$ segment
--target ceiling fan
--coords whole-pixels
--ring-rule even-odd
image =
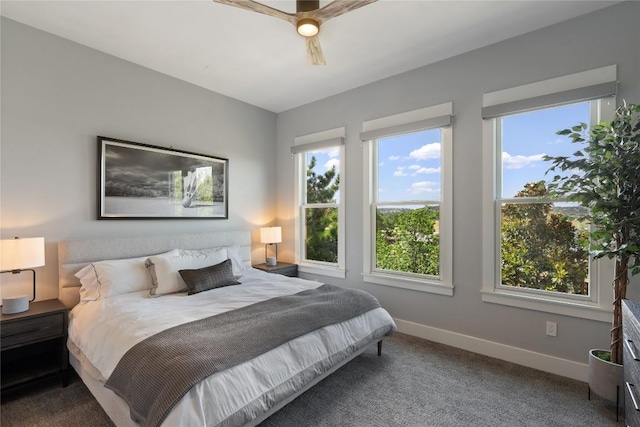
[[[296,28],[298,33],[305,37],[307,46],[307,57],[309,62],[314,65],[325,65],[326,63],[319,40],[317,36],[321,24],[332,18],[336,17],[374,2],[377,0],[334,0],[330,3],[322,8],[319,7],[319,0],[296,0],[296,13],[288,13],[268,6],[253,0],[212,0],[215,2],[253,11],[282,19],[292,23]]]

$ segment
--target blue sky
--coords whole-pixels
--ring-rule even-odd
[[[553,175],[544,175],[551,163],[542,160],[543,155],[570,155],[581,147],[576,144],[572,144],[567,137],[556,135],[556,131],[589,121],[589,102],[575,104],[508,116],[503,119],[503,197],[512,197],[523,188],[526,183],[541,180],[549,180]],[[440,200],[440,148],[441,132],[437,129],[382,139],[378,143],[378,201],[411,201],[415,200],[436,201]],[[339,170],[338,147],[308,154],[307,162],[313,154],[317,160],[316,173],[323,173],[333,165]]]
[[[440,189],[441,185],[440,174],[441,131],[438,129],[404,135],[378,140],[378,201],[385,201],[440,200]]]
[[[544,175],[551,163],[541,160],[544,154],[552,156],[564,155],[570,156],[583,146],[571,143],[568,137],[556,135],[557,131],[574,126],[582,122],[589,123],[589,102],[581,103],[524,113],[503,118],[503,148],[502,152],[503,172],[503,197],[513,197],[522,189],[526,183],[542,180],[548,181],[556,174],[562,174],[558,171]]]

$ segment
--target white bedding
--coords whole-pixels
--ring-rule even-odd
[[[337,358],[346,357],[358,349],[353,346],[388,325],[395,329],[394,322],[384,309],[378,308],[345,322],[325,327],[291,341],[252,360],[213,375],[197,385],[182,399],[165,420],[164,426],[188,425],[193,426],[241,425],[267,411],[278,396],[287,395],[301,388],[302,378],[312,378],[328,370]],[[149,291],[129,293],[102,300],[79,304],[71,311],[69,329],[69,349],[100,382],[108,379],[122,356],[136,343],[162,330],[278,296],[288,295],[320,286],[321,283],[267,273],[253,269],[247,269],[240,280],[241,285],[225,287],[188,296],[184,293],[149,298]]]

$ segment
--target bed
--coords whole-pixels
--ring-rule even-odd
[[[317,282],[267,273],[250,267],[251,243],[250,232],[223,232],[60,241],[59,246],[59,298],[71,309],[68,344],[71,365],[116,426],[160,425],[165,426],[255,426],[321,380],[363,352],[378,344],[378,355],[383,337],[392,333],[396,327],[388,313],[366,292],[334,287]],[[182,367],[185,358],[202,359],[203,368]],[[331,315],[319,311],[305,321],[299,321],[302,312],[310,312],[317,309],[333,311]],[[204,339],[199,334],[213,334],[217,339]],[[217,357],[205,356],[213,349]],[[183,350],[173,348],[183,341]],[[277,305],[287,309],[276,312]]]

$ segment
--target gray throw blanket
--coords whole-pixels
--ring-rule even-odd
[[[293,339],[323,327],[350,319],[380,306],[377,300],[367,292],[328,285],[323,285],[316,289],[303,291],[293,295],[274,298],[224,313],[168,329],[150,337],[135,345],[125,353],[105,385],[129,404],[131,418],[143,426],[159,426],[177,402],[196,384],[210,375],[252,359]]]

